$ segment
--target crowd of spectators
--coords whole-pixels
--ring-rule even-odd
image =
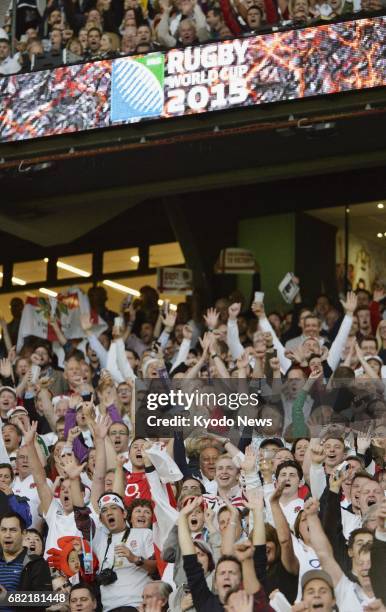
[[[385,7],[385,0],[175,0],[49,0],[45,5],[37,0],[17,0],[15,52],[11,52],[12,15],[10,10],[0,31],[0,76],[40,69],[129,55],[142,54],[177,47],[185,47],[197,44],[266,32],[279,27],[295,27],[315,23],[324,23],[358,14],[363,15],[382,13]]]
[[[201,313],[191,310],[188,303],[159,307],[157,291],[147,285],[133,302],[124,301],[120,315],[108,309],[106,292],[101,286],[89,290],[90,313],[81,315],[82,338],[67,339],[55,315],[47,313],[56,341],[28,336],[20,343],[20,324],[25,306],[19,298],[11,300],[12,321],[1,318],[3,357],[0,362],[0,609],[13,608],[4,600],[17,590],[70,595],[66,601],[54,600],[48,609],[54,612],[164,612],[168,611],[285,612],[386,612],[386,398],[386,295],[384,289],[350,291],[340,305],[321,294],[313,305],[303,302],[300,291],[290,314],[267,312],[257,297],[249,307],[237,291]],[[139,436],[136,430],[137,407],[135,389],[146,384],[178,384],[179,388],[210,390],[215,380],[234,385],[242,392],[249,386],[260,394],[258,405],[248,406],[248,413],[266,421],[259,427],[217,427],[227,410],[219,405],[191,406],[191,411],[205,413],[211,424],[185,435],[176,427],[167,438]],[[106,322],[104,332],[97,334],[94,323],[98,315]]]

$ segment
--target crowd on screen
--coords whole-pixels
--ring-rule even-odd
[[[0,371],[0,609],[13,609],[5,598],[15,591],[51,592],[55,595],[68,594],[66,601],[54,600],[48,611],[64,612],[102,610],[106,612],[180,612],[185,611],[276,612],[386,612],[385,562],[386,558],[386,293],[380,284],[371,293],[363,289],[351,292],[339,303],[322,294],[311,304],[299,292],[289,313],[267,312],[258,292],[249,305],[238,291],[201,309],[194,295],[174,309],[167,303],[160,306],[156,289],[146,285],[134,301],[124,300],[120,314],[109,310],[105,288],[97,286],[88,291],[89,311],[80,315],[82,337],[67,339],[53,311],[46,312],[55,341],[21,334],[26,306],[20,298],[11,299],[11,320],[0,319],[2,329]],[[217,425],[228,410],[217,404],[191,408],[205,413],[211,424],[182,436],[178,427],[166,437],[140,437],[136,431],[136,387],[160,382],[209,391],[216,379],[243,390],[248,386],[259,393],[259,403],[248,412],[261,418],[265,425],[237,430]],[[96,331],[95,320],[104,322],[103,332]]]
[[[50,0],[46,3],[35,0],[17,0],[15,52],[11,54],[11,9],[7,14],[0,30],[0,76],[63,65],[152,52],[177,47],[182,48],[200,43],[205,43],[266,32],[281,26],[296,27],[314,23],[327,23],[358,14],[364,15],[382,13],[386,4],[385,0],[123,0]]]

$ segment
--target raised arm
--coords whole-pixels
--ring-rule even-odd
[[[262,331],[271,333],[273,340],[273,345],[277,352],[277,356],[279,359],[282,372],[285,374],[290,367],[291,367],[292,363],[285,355],[285,349],[283,345],[278,338],[269,321],[266,316],[263,303],[257,302],[252,303],[252,310],[259,320],[259,326]]]
[[[131,380],[135,380],[136,376],[126,356],[124,342],[122,338],[118,338],[115,340],[116,348],[116,356],[118,367],[125,381],[129,379]]]
[[[234,359],[237,359],[241,357],[244,351],[244,348],[241,343],[239,338],[239,334],[237,322],[237,318],[240,312],[241,308],[241,303],[233,303],[228,309],[227,336],[227,343],[229,347],[231,354]]]
[[[190,532],[189,531],[187,517],[194,509],[200,505],[202,501],[202,497],[197,497],[187,503],[185,507],[181,509],[178,521],[178,534],[180,547],[183,557],[184,571],[185,569],[189,587],[193,600],[194,607],[199,611],[204,605],[208,606],[209,602],[214,599],[214,595],[210,591],[205,579],[203,568],[198,562]]]
[[[162,310],[160,307],[158,314],[156,322],[154,328],[154,336],[155,338],[159,338],[162,328]],[[135,317],[134,316],[133,322],[135,321]]]
[[[221,554],[226,555],[230,555],[233,553],[233,549],[236,538],[236,531],[237,525],[240,520],[239,512],[236,507],[229,503],[227,503],[227,508],[230,514],[230,519],[222,534]]]
[[[379,379],[376,373],[371,367],[365,359],[362,351],[359,346],[357,342],[355,342],[354,348],[356,352],[359,361],[363,369],[367,376],[371,379],[379,380]]]
[[[11,351],[12,345],[11,339],[9,334],[7,322],[3,316],[0,316],[0,325],[2,329],[3,334],[3,338],[6,348],[8,354]]]
[[[357,306],[357,295],[353,292],[348,292],[347,294],[346,301],[340,300],[345,311],[345,316],[341,324],[337,335],[330,348],[327,362],[333,371],[337,368],[341,360],[343,350],[351,329],[352,324],[353,314]]]
[[[70,480],[70,489],[72,502],[75,507],[81,508],[85,506],[84,498],[84,494],[82,493],[81,486],[80,475],[87,463],[79,464],[76,460],[74,454],[71,455],[67,455],[63,457],[64,470],[66,474]]]
[[[322,567],[331,577],[335,588],[344,574],[334,557],[331,545],[322,527],[322,525],[318,516],[319,504],[317,500],[313,498],[309,498],[305,503],[304,507],[304,511],[306,515],[312,547],[315,551],[320,561]]]
[[[107,356],[107,361],[106,368],[109,372],[113,378],[116,383],[121,383],[125,380],[119,368],[117,360],[117,346],[115,340],[113,340],[110,345]]]
[[[385,564],[386,548],[386,498],[378,504],[378,508],[376,513],[377,523],[374,540],[371,552],[371,561],[370,578],[374,590],[375,596],[386,602],[386,585],[384,568]]]
[[[50,324],[54,330],[58,341],[61,346],[65,346],[67,344],[67,340],[59,326],[56,316],[51,316],[50,319]]]
[[[105,417],[100,418],[98,422],[94,422],[92,426],[94,442],[96,452],[94,473],[92,482],[91,493],[91,504],[95,511],[98,512],[98,498],[104,493],[105,489],[106,461],[105,440],[111,421],[109,417],[105,416]]]
[[[217,354],[216,349],[217,346],[216,339],[213,333],[210,333],[209,355],[217,370],[219,377],[223,379],[230,377],[228,370],[220,356]]]
[[[315,382],[320,376],[320,372],[311,372],[310,376],[295,399],[292,406],[292,427],[293,429],[292,434],[294,438],[304,437],[308,437],[309,433],[304,417],[304,412],[303,410],[307,397],[311,390]]]
[[[55,431],[56,425],[56,419],[51,399],[51,395],[48,389],[52,381],[47,377],[39,379],[40,392],[40,396],[43,414],[47,421],[52,431]]]
[[[10,359],[6,358],[0,360],[0,376],[1,384],[4,385],[14,386],[14,377],[12,365]]]
[[[311,460],[309,481],[312,496],[315,498],[320,499],[327,485],[325,472],[324,469],[323,464],[326,455],[323,447],[319,439],[311,439],[311,441],[308,449],[310,453]]]
[[[190,531],[189,530],[187,517],[197,508],[199,507],[203,500],[202,497],[195,497],[186,504],[180,511],[178,519],[178,538],[181,551],[183,556],[188,555],[195,555],[195,550]]]
[[[199,4],[197,2],[194,6],[194,20],[196,25],[197,31],[197,36],[201,44],[202,43],[208,41],[210,36],[207,24],[205,15],[202,10]]]
[[[160,43],[168,48],[175,47],[177,42],[175,38],[170,34],[169,29],[169,19],[172,8],[171,4],[169,4],[168,0],[160,0],[160,5],[162,9],[162,16],[157,29],[157,38]]]
[[[53,498],[53,493],[47,483],[45,471],[37,453],[35,446],[35,442],[37,426],[37,422],[33,420],[32,425],[25,429],[23,425],[20,421],[19,426],[23,434],[24,439],[24,443],[27,449],[30,463],[31,464],[32,472],[41,504],[41,509],[45,515],[48,511]]]
[[[164,350],[175,325],[176,321],[177,313],[169,309],[165,317],[161,318],[164,325],[164,329],[158,338],[158,342],[162,350]]]
[[[344,572],[350,571],[351,563],[348,558],[346,541],[343,533],[342,514],[342,509],[340,503],[340,498],[342,485],[344,478],[344,473],[335,469],[329,478],[329,490],[327,491],[325,507],[321,518],[322,526],[331,544],[335,558]]]
[[[241,564],[242,568],[243,586],[247,594],[253,595],[260,591],[261,587],[260,583],[256,575],[253,558],[254,552],[254,545],[248,540],[245,541],[234,546],[234,554]]]
[[[125,488],[126,484],[125,471],[123,466],[126,461],[124,457],[120,456],[116,456],[116,466],[114,474],[113,487],[113,491],[118,494],[123,498],[125,494]]]
[[[277,533],[281,548],[281,560],[286,570],[293,575],[297,575],[299,572],[299,562],[294,552],[289,525],[279,503],[282,494],[285,487],[285,483],[282,484],[276,488],[270,499],[270,503],[273,520]]]
[[[4,443],[3,436],[0,431],[0,463],[6,463],[10,464],[11,462],[7,451]]]
[[[82,328],[86,335],[91,348],[97,355],[100,362],[101,368],[106,368],[107,362],[107,351],[102,345],[96,336],[92,331],[92,323],[89,312],[88,314],[80,314],[80,320]]]
[[[198,360],[196,364],[189,370],[185,376],[186,379],[191,379],[198,378],[200,370],[205,364],[207,360],[210,342],[210,333],[206,332],[204,335],[203,339],[199,338],[200,343],[203,351],[201,356]]]
[[[276,357],[270,357],[269,364],[272,372],[271,393],[273,401],[279,402],[281,394],[283,387],[280,366],[280,360]]]
[[[183,339],[179,348],[179,350],[170,372],[171,372],[181,364],[185,362],[188,356],[191,345],[191,341],[193,332],[192,328],[188,325],[184,325],[183,330]]]
[[[255,488],[251,489],[247,489],[246,493],[248,502],[244,502],[246,507],[253,513],[253,519],[252,542],[254,546],[261,546],[266,544],[266,540],[264,518],[264,498],[262,488]]]

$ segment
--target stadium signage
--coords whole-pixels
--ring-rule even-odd
[[[386,86],[385,56],[386,52],[386,17],[382,16],[271,33],[183,49],[173,49],[165,53],[159,52],[137,57],[125,57],[82,64],[0,78],[0,142],[14,141],[108,127],[117,124],[168,118],[240,107],[249,107],[309,97]]]
[[[248,67],[245,62],[249,44],[248,39],[223,42],[200,47],[194,47],[183,50],[173,50],[168,53],[167,66],[167,75],[165,79],[166,91],[165,105],[167,114],[175,115],[206,110],[216,110],[243,103],[248,98],[248,92],[244,76],[248,71]]]
[[[191,295],[193,287],[193,279],[192,270],[184,268],[168,267],[164,267],[162,268],[157,268],[157,290],[162,293],[181,295]]]
[[[193,72],[202,69],[218,68],[224,66],[229,66],[235,62],[238,64],[244,64],[246,53],[248,49],[248,40],[237,40],[216,44],[210,44],[206,46],[190,47],[183,50],[173,50],[169,52],[167,70],[168,75],[187,72]]]

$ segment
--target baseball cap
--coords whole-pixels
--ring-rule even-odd
[[[123,502],[121,498],[115,494],[105,494],[99,499],[98,504],[100,512],[104,507],[105,507],[113,504],[119,506],[122,510],[126,510],[125,509]]]
[[[9,419],[14,416],[15,416],[16,413],[23,413],[27,415],[28,415],[28,411],[22,406],[21,407],[20,405],[10,409],[7,413],[7,419]]]
[[[205,540],[196,538],[198,539],[193,539],[193,544],[199,548],[200,550],[213,558],[213,554],[212,550],[210,546]]]
[[[301,581],[302,593],[308,583],[312,580],[317,579],[322,580],[327,583],[330,588],[334,591],[334,588],[331,576],[323,570],[308,570],[302,577]]]
[[[282,440],[279,438],[265,438],[261,443],[259,448],[262,449],[266,447],[267,445],[272,444],[273,444],[279,447],[280,448],[284,448],[284,444]]]

